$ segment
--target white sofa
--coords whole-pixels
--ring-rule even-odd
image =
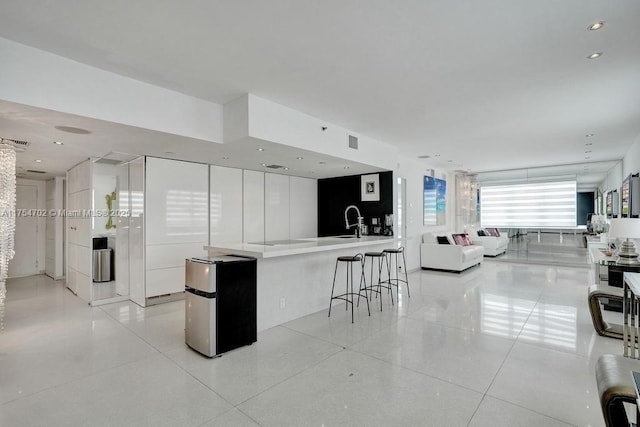
[[[483,259],[484,253],[484,247],[477,245],[467,246],[439,244],[437,240],[437,236],[447,235],[451,241],[451,233],[447,232],[443,233],[427,233],[423,234],[421,248],[420,252],[421,256],[421,267],[424,269],[433,269],[460,272],[476,265],[480,265]]]
[[[469,233],[471,238],[474,245],[479,245],[483,247],[485,251],[484,255],[494,257],[506,252],[508,245],[509,241],[508,237],[502,235],[498,237],[492,236],[478,236],[477,232]]]

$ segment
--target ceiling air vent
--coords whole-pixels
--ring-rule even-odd
[[[8,140],[11,141],[15,146],[26,147],[28,146],[32,143],[27,141],[12,140]]]
[[[28,170],[25,171],[27,172],[41,174],[45,174],[46,172],[44,171],[28,169]]]
[[[4,141],[7,141],[11,143],[15,150],[21,152],[25,151],[27,147],[31,145],[31,142],[18,140],[9,139],[3,138]]]
[[[358,147],[358,139],[356,136],[350,135],[349,136],[349,148],[356,149],[357,151]]]
[[[417,157],[420,159],[427,159],[432,157],[429,155],[422,155]]]
[[[273,164],[271,165],[267,165],[266,168],[275,169],[283,169],[286,167],[279,165]]]

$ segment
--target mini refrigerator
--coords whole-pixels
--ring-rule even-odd
[[[193,258],[186,260],[185,277],[185,340],[187,345],[205,356],[212,357],[245,345],[249,345],[257,340],[256,291],[257,262],[255,258],[229,256]]]

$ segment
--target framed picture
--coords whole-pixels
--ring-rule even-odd
[[[446,181],[444,180],[428,176],[424,176],[423,187],[423,226],[433,226],[446,225]]]
[[[368,175],[361,175],[361,201],[380,201],[379,174],[370,174]]]

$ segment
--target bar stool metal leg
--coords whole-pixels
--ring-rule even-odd
[[[388,283],[389,285],[387,288],[389,294],[391,299],[392,305],[394,305],[394,300],[393,296],[391,278],[390,273],[390,269],[389,258],[388,260],[387,255],[386,252],[383,260],[385,264],[386,262],[388,277],[387,275],[387,280],[382,282],[383,283]]]
[[[334,298],[333,294],[334,294],[335,283],[338,265],[339,260],[336,260],[336,262],[334,272],[334,276],[333,281],[331,294],[330,301],[330,305],[328,315],[328,317],[330,317],[331,311],[332,302]]]
[[[359,289],[357,294],[358,296],[358,306],[361,296],[365,298],[367,302],[368,315],[370,316],[370,312],[369,299],[366,290],[366,281],[364,271],[364,262],[362,254],[357,254],[354,256],[342,256],[337,258],[334,272],[328,317],[330,317],[332,305],[332,301],[335,299],[340,299],[345,301],[345,310],[348,310],[348,305],[351,304],[352,311],[351,315],[352,323],[354,323],[354,306],[355,300],[353,264],[359,262],[361,267]],[[337,274],[338,262],[346,262],[346,284],[345,293],[338,295],[334,295],[335,287],[335,283]]]
[[[364,256],[361,261],[361,276],[358,295],[358,305],[359,307],[359,302],[362,291],[364,291],[364,297],[367,303],[368,316],[369,315],[370,317],[370,309],[369,298],[367,297],[366,288],[366,280],[364,270]]]
[[[406,284],[407,288],[407,294],[410,299],[410,292],[408,280],[408,275],[406,269],[406,259],[404,251],[404,246],[396,249],[385,249],[383,252],[386,256],[388,276],[388,282],[390,286],[395,286],[397,291],[396,294],[399,300],[399,288],[401,282]],[[399,266],[399,262],[398,255],[402,255],[403,266],[404,270],[404,279],[401,279],[398,272]],[[390,275],[392,270],[395,270],[395,276]],[[393,261],[395,261],[395,266],[393,262]],[[393,269],[391,268],[393,265]]]
[[[404,249],[403,247],[402,255],[404,271],[405,279],[405,283],[407,287],[407,292],[409,299],[410,297],[410,289],[408,281],[408,274],[406,266],[406,259],[404,251]]]
[[[383,260],[387,256],[382,252],[367,252],[363,261],[364,269],[366,269],[366,263],[367,259],[370,259],[370,269],[369,285],[366,284],[366,275],[364,281],[365,286],[364,290],[368,292],[370,298],[373,298],[373,294],[376,293],[376,298],[380,295],[380,309],[382,312],[382,287],[386,288],[390,292],[390,286],[384,286],[382,285],[389,282],[382,279],[383,264]],[[377,260],[377,281],[374,280],[374,260]],[[393,295],[392,297],[392,305],[393,303]]]

